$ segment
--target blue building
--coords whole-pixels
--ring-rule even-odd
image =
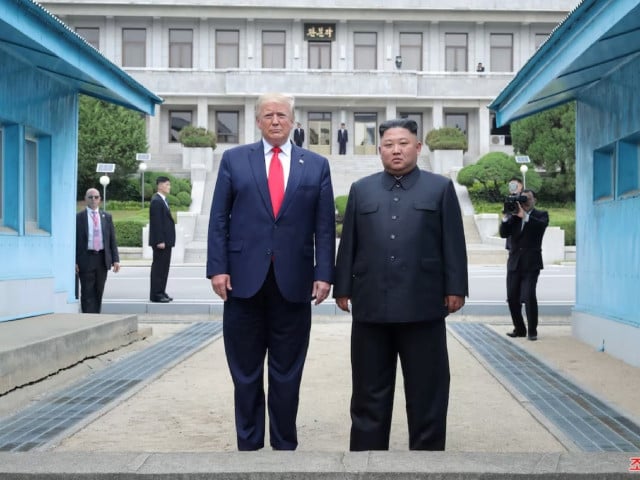
[[[498,124],[502,125],[570,101],[576,101],[576,197],[577,231],[576,304],[573,312],[572,329],[575,336],[596,348],[604,347],[607,352],[635,366],[640,366],[640,206],[640,0],[584,0],[576,7],[488,107],[495,112]]]
[[[29,0],[0,0],[0,322],[52,312],[78,312],[78,306],[75,296],[75,215],[77,174],[78,94],[85,94],[151,115],[162,100],[130,77],[43,8]]]

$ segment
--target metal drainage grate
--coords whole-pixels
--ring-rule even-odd
[[[628,418],[613,409],[538,360],[516,344],[504,338],[484,324],[469,324],[453,322],[449,324],[452,330],[481,355],[500,377],[508,382],[584,452],[637,452],[640,448],[640,427]]]
[[[222,331],[222,322],[198,322],[168,338],[128,357],[76,383],[9,417],[0,420],[0,451],[24,452],[43,446],[60,436],[72,427],[138,385],[148,382],[216,338]]]

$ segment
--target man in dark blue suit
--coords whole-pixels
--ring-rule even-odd
[[[222,157],[212,203],[208,237],[207,274],[215,293],[224,300],[223,329],[226,356],[234,384],[237,440],[238,450],[256,450],[264,447],[265,421],[265,396],[263,382],[264,359],[268,353],[268,398],[270,444],[275,450],[294,450],[297,446],[296,421],[302,373],[309,343],[312,299],[318,305],[327,297],[333,278],[335,246],[335,208],[328,159],[288,142],[294,119],[294,99],[279,93],[260,96],[256,105],[256,120],[263,137],[260,142],[228,149]]]
[[[407,119],[387,120],[379,126],[381,155],[384,171],[361,179],[351,185],[336,264],[336,276],[333,294],[340,309],[349,312],[349,301],[353,309],[351,348],[352,380],[350,450],[388,450],[398,357],[402,365],[409,432],[409,448],[413,450],[444,450],[445,445],[450,376],[446,338],[445,317],[461,308],[468,293],[467,262],[462,216],[451,179],[418,169],[417,160],[423,144],[417,139],[417,122]]]

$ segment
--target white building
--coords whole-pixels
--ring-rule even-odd
[[[187,123],[205,127],[218,133],[217,155],[234,144],[254,141],[259,138],[254,119],[255,100],[260,93],[275,91],[290,93],[296,97],[296,118],[306,130],[305,147],[338,159],[337,129],[343,121],[350,133],[346,159],[353,161],[354,156],[377,154],[377,124],[389,118],[408,115],[418,121],[423,135],[434,127],[457,126],[467,134],[470,148],[463,159],[466,165],[491,150],[511,151],[508,128],[498,130],[487,107],[579,0],[520,0],[502,3],[490,0],[397,0],[393,2],[377,0],[287,0],[276,2],[265,0],[221,1],[173,0],[130,1],[114,0],[48,0],[42,4],[138,81],[165,100],[157,115],[148,119],[149,148],[152,170],[181,171],[181,146],[177,141],[177,131]],[[485,71],[476,71],[480,62]]]

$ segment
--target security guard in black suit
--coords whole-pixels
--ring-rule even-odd
[[[171,214],[167,198],[171,189],[171,183],[169,177],[160,176],[156,178],[157,192],[151,198],[149,214],[149,244],[153,250],[153,257],[150,275],[150,301],[155,302],[166,303],[174,300],[166,292],[166,287],[170,266],[172,249],[175,245],[176,237],[175,222]]]

